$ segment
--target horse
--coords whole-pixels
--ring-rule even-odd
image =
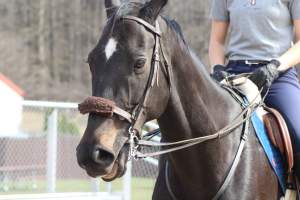
[[[193,138],[209,136],[231,123],[242,110],[240,103],[235,100],[229,92],[213,80],[200,60],[187,45],[185,41],[179,25],[174,21],[160,15],[162,10],[167,5],[167,0],[151,0],[146,3],[136,3],[130,2],[119,5],[110,0],[104,0],[107,14],[107,21],[100,39],[96,46],[89,54],[88,61],[92,77],[92,97],[82,104],[81,113],[89,113],[87,127],[76,150],[78,163],[90,176],[95,177],[101,176],[104,181],[112,181],[120,177],[125,173],[127,160],[130,155],[130,134],[140,132],[144,123],[153,119],[157,119],[164,142],[175,142]],[[236,169],[227,186],[220,196],[215,196],[227,176],[239,147],[243,129],[242,124],[225,136],[160,156],[159,163],[159,172],[152,198],[156,200],[192,199],[253,200],[279,199],[280,191],[278,181],[256,136],[250,123],[248,138]],[[139,138],[137,133],[133,139]]]

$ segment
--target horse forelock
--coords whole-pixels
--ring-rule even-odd
[[[114,30],[115,25],[118,20],[122,18],[122,17],[127,15],[138,16],[140,9],[145,5],[139,2],[129,1],[131,2],[123,2],[116,10],[115,14],[111,16],[111,17],[107,19],[105,27],[109,27],[110,31],[110,36],[111,36]]]

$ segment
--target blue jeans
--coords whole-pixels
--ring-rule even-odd
[[[277,80],[275,80],[270,89],[267,95],[265,100],[265,104],[269,107],[274,108],[280,112],[284,118],[287,124],[293,143],[294,153],[300,153],[300,86],[298,76],[295,68],[292,68],[280,76]],[[235,74],[252,72],[263,65],[252,65],[242,64],[231,61],[227,66],[227,72]]]

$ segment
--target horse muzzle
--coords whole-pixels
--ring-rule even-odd
[[[101,176],[103,180],[107,181],[111,181],[121,176],[125,173],[126,169],[126,165],[128,158],[128,145],[125,140],[119,148],[113,151],[106,148],[100,145],[96,145],[92,147],[94,145],[79,144],[76,150],[77,158],[78,163],[81,168],[85,169],[88,175],[92,177],[97,177]]]
[[[90,114],[90,116],[86,130],[80,143],[77,148],[77,156],[78,164],[84,169],[85,169],[89,176],[95,177],[100,176],[106,181],[111,181],[121,176],[125,173],[129,150],[128,139],[128,130],[131,120],[131,115],[125,111],[116,106],[114,102],[104,98],[92,96],[87,98],[83,103],[79,104],[79,111],[83,114]],[[120,117],[124,117],[125,120],[120,120]]]

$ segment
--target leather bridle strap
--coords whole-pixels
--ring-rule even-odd
[[[166,160],[165,167],[165,180],[167,189],[172,199],[173,200],[177,200],[176,196],[173,191],[171,187],[171,185],[169,179],[169,164],[168,160]]]
[[[241,137],[241,139],[237,152],[227,175],[218,191],[212,200],[218,200],[222,195],[227,188],[233,176],[236,169],[241,158],[242,153],[244,149],[246,141],[247,141],[249,133],[249,126],[250,122],[251,121],[247,120],[244,127],[243,133]],[[246,118],[250,118],[252,113],[252,110],[248,110],[246,116]]]
[[[148,30],[154,34],[155,39],[155,43],[151,64],[151,69],[145,92],[140,102],[134,110],[133,114],[132,115],[133,121],[132,125],[131,130],[139,132],[143,125],[144,121],[142,118],[145,113],[144,110],[147,104],[150,94],[152,88],[157,81],[158,84],[158,72],[160,61],[160,56],[159,52],[160,46],[160,39],[161,33],[159,25],[160,24],[156,21],[154,26],[142,19],[134,16],[123,16],[122,19],[134,21],[142,25]]]
[[[127,16],[123,16],[122,19],[126,19],[134,21],[142,25],[153,33],[159,36],[161,36],[161,32],[159,28],[157,26],[155,27],[149,23],[142,19],[134,16],[125,15]]]
[[[128,112],[124,110],[119,107],[115,106],[113,110],[113,112],[121,117],[122,117],[128,121],[130,123],[132,123],[132,115]]]

